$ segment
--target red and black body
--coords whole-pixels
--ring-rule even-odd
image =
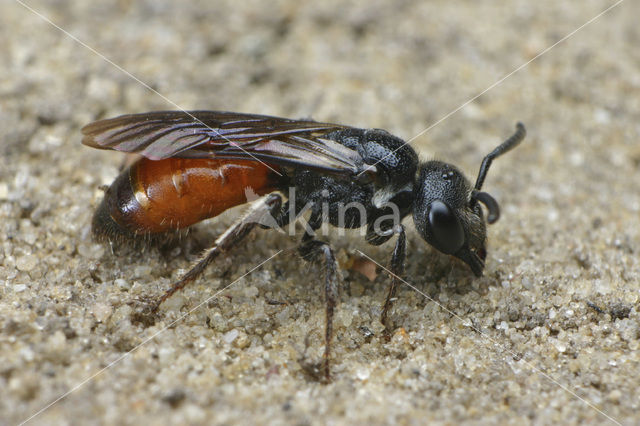
[[[186,227],[247,201],[247,194],[263,195],[275,191],[287,194],[290,187],[295,187],[296,200],[288,200],[284,208],[309,206],[317,226],[324,220],[335,226],[354,228],[373,224],[376,219],[390,212],[383,206],[392,201],[399,209],[402,218],[412,212],[416,227],[425,239],[442,252],[456,256],[467,262],[476,275],[481,275],[485,256],[485,223],[478,202],[488,198],[475,196],[480,188],[474,189],[458,169],[451,165],[435,161],[420,163],[414,150],[402,140],[382,130],[360,129],[339,125],[256,115],[209,111],[180,112],[167,111],[123,116],[90,124],[83,129],[83,143],[93,147],[139,153],[143,157],[122,173],[110,187],[94,218],[94,232],[111,237],[118,234],[129,236],[161,233]],[[345,217],[339,217],[338,207],[357,202],[366,209],[366,215],[355,209],[347,210]],[[370,234],[366,237],[370,243],[381,244],[391,236]],[[328,217],[320,218],[322,204],[328,205]],[[293,215],[283,212],[281,219],[297,217],[299,210]],[[497,210],[497,203],[489,201],[488,207]]]
[[[83,143],[93,147],[140,154],[141,158],[121,174],[110,187],[95,214],[93,222],[94,234],[107,237],[151,235],[186,227],[248,201],[252,198],[277,192],[277,198],[270,198],[269,207],[277,225],[283,226],[310,208],[309,230],[304,234],[300,252],[307,259],[323,253],[328,264],[335,258],[327,244],[316,240],[314,233],[325,221],[336,227],[351,228],[368,227],[366,239],[370,244],[380,245],[395,235],[399,236],[392,260],[392,271],[401,274],[406,242],[401,220],[411,213],[417,230],[425,240],[441,252],[455,256],[467,263],[476,275],[482,275],[486,253],[486,222],[493,223],[499,218],[498,204],[490,195],[480,190],[492,160],[517,145],[525,136],[524,126],[518,124],[517,132],[485,157],[474,187],[453,165],[437,161],[420,162],[416,153],[405,141],[383,130],[354,128],[342,125],[238,113],[209,111],[166,111],[123,116],[91,123],[83,128]],[[327,289],[327,352],[329,347],[331,298],[335,296]],[[385,317],[394,288],[393,284],[383,313]],[[487,207],[489,214],[485,221],[480,203]],[[244,224],[239,235],[250,229]],[[215,244],[230,244],[226,239]],[[385,219],[395,215],[397,220]]]
[[[161,234],[187,227],[206,219],[217,216],[227,209],[248,202],[246,195],[248,190],[258,196],[270,193],[280,188],[282,180],[274,171],[258,162],[242,160],[227,160],[171,158],[155,161],[142,157],[121,173],[107,190],[104,199],[96,211],[93,222],[94,233],[112,238],[122,237],[135,239],[137,237]]]

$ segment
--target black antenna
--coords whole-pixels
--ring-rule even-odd
[[[524,126],[520,121],[516,125],[516,132],[510,137],[497,147],[483,159],[475,185],[475,190],[479,191],[483,184],[493,159],[509,151],[518,145],[523,140],[526,135],[526,131]]]
[[[487,221],[490,225],[494,223],[499,219],[500,215],[500,210],[499,205],[495,199],[489,194],[485,192],[473,190],[472,194],[472,198],[483,203],[487,208],[489,213],[487,217]]]

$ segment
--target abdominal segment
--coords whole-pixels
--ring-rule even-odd
[[[274,170],[259,162],[242,160],[191,159],[173,158],[157,161],[141,158],[118,176],[106,193],[105,197],[95,213],[93,221],[93,232],[99,236],[130,236],[160,233],[187,227],[205,219],[216,216],[229,208],[245,203],[253,198],[272,192],[277,189],[279,176]]]

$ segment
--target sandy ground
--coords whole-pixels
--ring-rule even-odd
[[[640,34],[638,1],[627,0],[500,83],[495,83],[612,5],[614,0],[514,2],[323,1],[99,2],[28,1],[29,5],[86,44],[81,45],[19,4],[3,0],[0,6],[0,424],[44,424],[215,424],[478,423],[542,424],[582,422],[636,424],[640,421],[639,265],[640,239]],[[295,256],[296,238],[262,230],[164,306],[155,323],[139,322],[135,301],[160,294],[197,258],[199,244],[208,244],[237,215],[236,211],[200,225],[173,250],[115,250],[91,241],[90,216],[103,195],[99,188],[117,175],[122,155],[81,146],[79,127],[100,117],[178,107],[189,109],[217,109],[316,119],[386,129],[411,142],[424,158],[446,158],[474,177],[483,156],[523,121],[530,132],[523,146],[496,162],[484,187],[502,203],[503,218],[492,227],[485,276],[476,280],[462,263],[436,252],[420,239],[410,222],[406,280],[417,288],[401,287],[393,313],[395,335],[386,342],[378,320],[389,277],[379,269],[374,281],[347,267],[336,322],[332,383],[323,386],[301,367],[322,357],[324,312],[320,265],[307,265]],[[343,265],[350,265],[360,250],[386,265],[393,243],[371,248],[356,234],[330,238]],[[458,111],[461,105],[491,86],[496,86]],[[208,298],[212,299],[186,317],[172,323]],[[238,280],[281,249],[285,251]],[[151,92],[123,69],[161,94]]]

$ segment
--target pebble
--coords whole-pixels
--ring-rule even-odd
[[[120,289],[125,291],[130,289],[131,287],[131,282],[120,278],[114,280],[114,284]]]
[[[9,191],[8,185],[5,183],[0,183],[0,200],[4,200],[8,199]]]
[[[32,255],[25,255],[17,258],[16,261],[16,265],[17,269],[24,272],[28,272],[32,270],[37,266],[38,260],[36,256]]]
[[[100,322],[106,322],[111,315],[113,311],[112,306],[104,303],[99,302],[94,304],[91,310],[96,320]]]
[[[86,244],[82,243],[77,246],[78,253],[83,257],[94,260],[98,260],[103,256],[105,252],[105,248],[103,244]]]
[[[223,335],[223,341],[228,344],[230,344],[238,337],[239,333],[237,329],[233,329]]]

